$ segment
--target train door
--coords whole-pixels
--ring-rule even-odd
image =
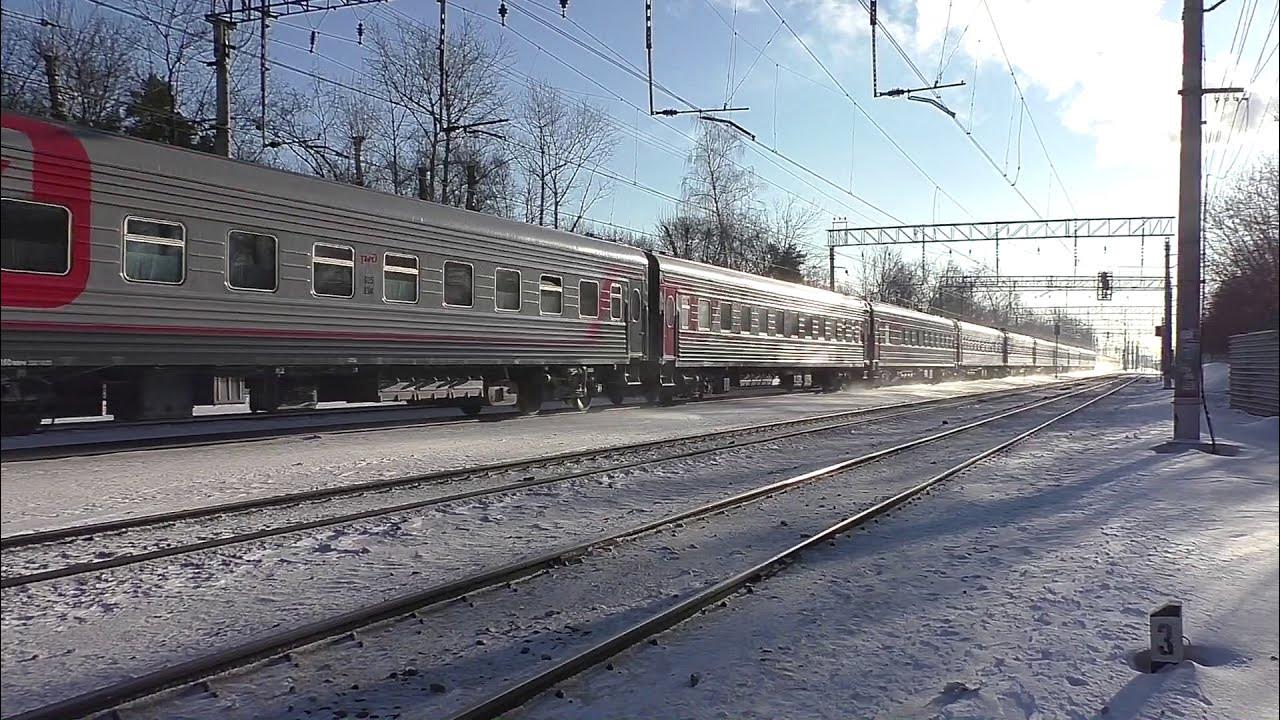
[[[679,312],[677,292],[675,288],[663,286],[661,292],[662,301],[663,333],[663,360],[676,359],[678,347]]]
[[[643,355],[645,346],[645,325],[643,291],[637,284],[632,286],[629,290],[623,289],[624,294],[619,300],[622,304],[627,326],[627,340],[628,356],[634,356]]]

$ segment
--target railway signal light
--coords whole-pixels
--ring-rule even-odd
[[[1112,273],[1104,271],[1098,273],[1097,296],[1097,300],[1111,300],[1113,296]]]

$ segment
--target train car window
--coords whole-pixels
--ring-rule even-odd
[[[231,289],[270,292],[277,291],[277,240],[274,236],[233,230],[228,233],[227,270],[227,284]]]
[[[0,202],[0,256],[0,266],[6,271],[58,275],[69,273],[71,248],[70,237],[71,215],[69,210],[62,206],[4,198]]]
[[[722,302],[719,307],[720,315],[720,327],[723,332],[732,332],[734,327],[734,310],[732,302]]]
[[[563,307],[563,284],[561,276],[542,275],[539,282],[540,294],[540,313],[546,315],[561,315]]]
[[[741,333],[753,333],[753,310],[751,306],[747,305],[743,305],[740,309],[740,316],[739,327]]]
[[[443,300],[444,306],[468,308],[474,305],[474,270],[472,264],[456,261],[445,261],[443,265],[444,291]]]
[[[185,227],[179,223],[138,217],[126,217],[124,227],[124,256],[123,275],[129,281],[167,284],[181,284],[185,277]]]
[[[633,288],[631,295],[631,304],[630,313],[632,322],[639,322],[642,318],[642,313],[643,305],[642,294],[639,288]]]
[[[391,253],[385,253],[384,258],[383,285],[383,301],[394,303],[417,303],[419,298],[419,262],[416,256]]]
[[[620,321],[624,318],[623,297],[622,285],[615,283],[611,283],[609,295],[610,309],[610,318],[614,321]]]
[[[579,318],[598,318],[599,314],[599,282],[591,280],[581,280],[579,283]]]
[[[354,249],[348,246],[343,246],[315,243],[313,247],[312,260],[312,291],[317,296],[351,298],[354,294]]]
[[[797,337],[799,333],[799,319],[797,313],[789,311],[783,311],[783,335],[786,337]]]
[[[711,323],[711,305],[709,300],[703,299],[698,301],[698,326],[700,330],[708,331],[712,330]]]
[[[496,268],[495,273],[495,309],[499,311],[519,311],[522,305],[521,288],[521,275],[520,271],[503,268]]]

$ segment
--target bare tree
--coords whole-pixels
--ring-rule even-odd
[[[49,112],[44,76],[40,65],[32,55],[34,44],[33,32],[39,32],[33,25],[15,20],[5,20],[0,35],[0,103],[7,109],[30,114],[45,114]]]
[[[907,262],[898,251],[886,246],[877,248],[864,258],[859,268],[859,283],[862,296],[870,300],[894,304],[906,307],[922,307],[926,301],[921,292],[922,284],[919,264]]]
[[[371,65],[381,87],[395,103],[404,108],[406,120],[415,126],[420,151],[419,163],[427,167],[431,197],[459,206],[465,202],[466,169],[453,160],[454,138],[460,126],[505,118],[503,112],[508,103],[507,91],[499,73],[510,55],[501,44],[488,41],[466,20],[448,35],[445,56],[445,93],[441,98],[438,57],[439,39],[436,29],[410,22],[402,22],[389,26],[376,25],[370,28]]]
[[[751,265],[750,258],[761,254],[760,247],[748,247],[748,241],[754,233],[743,232],[756,220],[755,195],[759,187],[754,174],[739,162],[743,154],[742,138],[733,131],[718,124],[704,123],[688,158],[682,189],[683,199],[690,213],[705,217],[714,229],[714,236],[701,253],[703,261],[723,266],[744,269]]]
[[[1263,160],[1235,179],[1227,191],[1211,200],[1204,218],[1204,230],[1207,247],[1206,268],[1210,281],[1220,283],[1240,275],[1257,275],[1274,279],[1277,266],[1280,262],[1280,240],[1277,236],[1280,225],[1280,188],[1276,178],[1280,175],[1276,156]]]
[[[38,6],[38,11],[48,24],[40,30],[26,34],[30,47],[20,67],[41,68],[50,77],[43,92],[44,106],[54,113],[48,87],[57,83],[61,108],[68,120],[80,124],[112,130],[119,128],[129,99],[129,89],[139,76],[136,59],[144,45],[137,38],[131,26],[115,18],[83,10],[83,5],[55,0],[50,0]]]
[[[813,232],[813,227],[821,213],[820,207],[792,195],[773,203],[770,219],[771,232],[765,247],[765,261],[767,266],[761,269],[762,273],[775,278],[826,286],[826,269],[823,263],[815,262],[805,245],[805,239]]]
[[[1208,351],[1225,351],[1229,335],[1280,327],[1280,191],[1280,167],[1273,156],[1263,160],[1237,177],[1224,193],[1211,200],[1204,218],[1207,278],[1211,283],[1207,314],[1204,321],[1203,346]]]
[[[522,176],[526,222],[574,231],[578,228],[590,207],[608,191],[609,186],[605,178],[595,172],[596,167],[605,163],[612,157],[617,143],[617,136],[605,112],[589,103],[569,101],[560,90],[544,82],[537,81],[530,84],[518,113],[519,140],[514,142],[516,162]]]
[[[367,139],[375,125],[375,111],[363,97],[317,80],[308,91],[286,90],[278,93],[278,116],[271,130],[269,145],[289,154],[311,174],[345,182],[356,182],[356,138]],[[370,167],[364,184],[377,184],[376,177],[381,169]]]

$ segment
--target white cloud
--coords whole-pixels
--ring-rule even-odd
[[[998,40],[986,5],[979,0],[953,3],[949,44],[968,22],[961,44],[963,54],[987,67],[1005,68],[1006,62],[1000,46],[1001,39],[1025,94],[1033,97],[1038,91],[1058,109],[1058,120],[1068,130],[1094,138],[1097,166],[1117,167],[1165,164],[1175,160],[1179,120],[1181,29],[1177,22],[1162,17],[1159,0],[1127,0],[1119,3],[1108,0],[987,0],[1000,35]],[[917,50],[937,56],[946,28],[947,4],[933,0],[916,0],[917,15],[913,40]]]

